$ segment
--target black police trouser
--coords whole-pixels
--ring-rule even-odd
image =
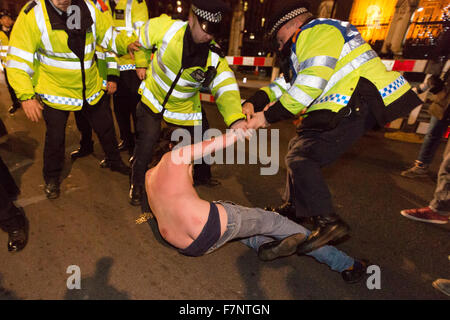
[[[14,106],[16,107],[20,107],[21,104],[20,103],[16,95],[14,90],[11,86],[8,80],[7,73],[5,69],[4,71],[5,79],[10,96]]]
[[[48,183],[50,179],[58,179],[62,171],[63,167],[65,151],[65,132],[67,121],[70,111],[66,111],[60,110],[44,105],[43,116],[46,123],[46,131],[44,151],[44,164],[43,173],[45,181]],[[104,151],[106,155],[106,159],[111,163],[117,162],[118,163],[122,161],[117,146],[117,142],[114,129],[114,125],[108,102],[108,98],[105,94],[96,105],[85,107],[80,111],[87,120],[97,135]]]
[[[121,139],[130,147],[134,147],[135,141],[134,134],[132,133],[131,122],[132,117],[134,124],[134,128],[136,128],[136,106],[140,100],[140,96],[138,92],[139,86],[141,81],[138,78],[135,70],[128,70],[126,71],[121,71],[117,90],[113,96],[114,107],[114,111],[118,125]]]
[[[321,171],[321,168],[334,162],[345,152],[368,130],[373,128],[376,123],[376,119],[368,107],[360,107],[359,112],[353,110],[350,115],[342,118],[336,127],[330,130],[319,130],[312,128],[305,128],[298,130],[297,135],[289,142],[288,151],[285,159],[287,167],[287,180],[284,199],[291,202],[295,205],[297,217],[329,216],[335,214],[335,210],[332,203],[331,195]]]
[[[152,159],[154,145],[157,143],[160,137],[162,116],[163,115],[154,113],[150,108],[143,103],[139,102],[136,110],[137,118],[137,132],[136,145],[134,155],[134,160],[132,168],[132,184],[137,185],[144,185],[145,181],[145,174]],[[194,165],[194,181],[203,181],[211,179],[211,172],[210,165],[203,163]],[[203,135],[206,130],[210,128],[206,118],[206,114],[202,111],[203,117],[201,130]],[[193,138],[195,137],[194,131],[196,127],[194,126],[175,126],[188,130]],[[171,126],[175,125],[169,124]]]
[[[82,112],[74,112],[75,119],[77,128],[79,131],[81,135],[80,145],[80,149],[85,150],[93,150],[93,145],[94,143],[92,137],[92,128],[88,120],[84,115]]]
[[[19,190],[8,169],[0,157],[0,228],[6,232],[14,231],[24,226],[25,219],[20,210],[13,204],[12,199],[16,198],[19,193]]]

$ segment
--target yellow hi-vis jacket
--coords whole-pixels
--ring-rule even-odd
[[[240,119],[245,119],[242,109],[239,89],[234,74],[229,67],[227,61],[216,53],[209,50],[207,62],[205,67],[191,67],[183,71],[166,105],[162,107],[165,98],[177,75],[181,71],[183,48],[183,40],[187,26],[187,22],[172,19],[166,15],[148,20],[145,25],[141,27],[139,41],[144,49],[158,48],[151,62],[151,66],[147,69],[146,78],[141,84],[139,92],[142,96],[142,102],[148,106],[155,113],[163,112],[163,117],[167,122],[179,125],[192,126],[201,124],[202,118],[201,105],[199,91],[202,84],[192,77],[192,73],[199,69],[203,72],[207,71],[209,66],[217,67],[217,74],[209,86],[215,98],[219,110],[228,126]],[[145,55],[143,51],[137,51],[136,56]]]
[[[82,110],[84,97],[88,104],[93,105],[97,103],[103,95],[102,81],[94,58],[96,43],[106,49],[122,55],[126,53],[127,45],[133,41],[124,33],[118,33],[114,31],[109,19],[89,1],[78,0],[85,3],[94,22],[86,34],[84,65],[85,83],[86,90],[83,98],[83,82],[81,64],[80,60],[68,47],[68,34],[63,30],[53,30],[50,23],[45,1],[41,0],[33,0],[22,9],[14,26],[11,34],[6,66],[10,83],[14,89],[19,100],[27,100],[38,94],[43,101],[51,107],[62,110],[71,111]],[[32,77],[36,84],[33,88]],[[37,63],[33,63],[35,55]]]
[[[9,41],[8,37],[5,32],[1,30],[1,24],[0,26],[0,63],[2,64],[3,68],[5,68],[6,62],[7,53],[8,49],[8,45]]]
[[[292,83],[288,84],[283,78],[277,79],[267,87],[262,89],[268,95],[271,102],[278,100],[284,108],[295,116],[306,109],[306,114],[316,110],[326,109],[336,112],[347,105],[361,76],[373,83],[379,91],[385,106],[388,106],[408,91],[411,87],[403,77],[397,72],[388,72],[385,66],[375,52],[363,39],[355,27],[349,23],[331,19],[321,19],[313,20],[300,28],[300,32],[294,36],[292,45],[290,62],[294,75]],[[275,113],[280,112],[278,103],[265,112],[267,120],[273,122],[277,120]]]
[[[110,4],[114,1],[117,3],[112,13],[113,19],[113,26],[119,31],[126,30],[130,36],[134,30],[137,33],[139,29],[149,18],[147,5],[145,0],[108,0],[107,4],[109,8],[112,8]],[[129,54],[119,57],[119,65],[120,71],[135,70],[136,66],[146,68],[148,65],[145,58],[138,59],[136,56],[136,61],[133,60]]]
[[[119,77],[120,75],[118,58],[117,55],[112,52],[108,52],[103,48],[97,44],[95,53],[97,61],[97,65],[99,70],[99,74],[102,79],[102,89],[106,91],[108,76],[112,76]],[[93,2],[97,9],[104,13],[107,19],[110,19],[112,25],[112,18],[110,9],[105,2],[106,1],[90,0]]]

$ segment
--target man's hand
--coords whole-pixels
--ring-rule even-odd
[[[266,121],[266,119],[263,111],[262,111],[254,114],[254,115],[247,123],[248,130],[249,129],[254,129],[265,128],[271,125]]]
[[[134,58],[134,52],[139,50],[139,49],[142,45],[138,42],[140,41],[136,41],[134,42],[129,44],[127,48],[128,52],[130,55],[133,60]]]
[[[114,81],[108,81],[106,86],[106,90],[108,95],[113,95],[117,90],[117,83]]]
[[[145,68],[136,68],[136,72],[138,77],[141,81],[145,80],[146,76],[146,73],[147,69]]]
[[[38,122],[42,117],[42,113],[43,107],[39,102],[37,99],[33,98],[22,102],[22,107],[26,115],[30,120],[34,122]]]
[[[255,113],[254,110],[254,105],[252,103],[248,102],[245,102],[242,108],[242,112],[246,115],[247,119],[247,121],[251,119]]]
[[[247,128],[247,122],[244,120],[241,120],[237,121],[229,128],[234,130],[241,129],[245,131]]]

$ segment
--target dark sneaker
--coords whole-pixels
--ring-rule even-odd
[[[401,172],[401,176],[414,179],[415,178],[420,178],[429,177],[429,173],[428,166],[420,161],[416,160],[413,166],[407,170]]]
[[[368,261],[364,260],[355,260],[353,266],[348,269],[341,272],[341,275],[343,279],[346,283],[351,284],[359,282],[360,280],[366,276],[366,271],[369,264]]]
[[[110,163],[110,170],[113,171],[118,172],[124,175],[130,175],[131,171],[131,168],[121,161],[119,162]]]
[[[448,223],[449,219],[449,217],[440,214],[434,211],[429,207],[424,207],[426,208],[421,208],[402,210],[401,213],[403,216],[413,220],[430,223],[439,224],[444,224]]]
[[[278,258],[283,257],[289,256],[295,254],[297,249],[297,246],[302,243],[306,240],[306,235],[301,233],[295,234],[287,237],[281,240],[278,240],[266,243],[260,246],[258,250],[258,258],[263,261],[271,261]]]
[[[350,230],[349,226],[344,222],[336,215],[332,216],[325,216],[327,217],[319,216],[315,217],[317,228],[311,232],[306,242],[299,246],[297,252],[299,255],[308,253],[321,247],[332,241],[335,241],[340,239],[348,234]]]
[[[49,180],[49,182],[45,184],[45,186],[44,191],[48,199],[55,199],[59,198],[60,194],[60,184],[58,180]]]
[[[432,286],[436,289],[440,291],[448,296],[450,296],[450,280],[448,279],[436,279],[432,284]]]

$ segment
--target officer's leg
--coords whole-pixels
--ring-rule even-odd
[[[6,70],[4,70],[5,80],[13,105],[8,110],[10,114],[16,113],[15,112],[16,110],[20,108],[21,105],[20,102],[17,97],[14,90],[11,86],[8,80],[7,74]]]
[[[44,179],[46,184],[45,189],[45,193],[49,199],[55,199],[59,197],[60,176],[63,168],[65,149],[65,130],[68,117],[70,112],[60,110],[44,105],[43,115],[46,125],[46,132],[44,150],[44,162],[43,171]]]
[[[151,161],[154,147],[160,137],[161,129],[161,118],[159,114],[155,114],[146,105],[139,101],[136,112],[137,116],[136,139],[136,144],[134,152],[134,158],[132,166],[131,187],[130,185],[129,200],[130,204],[137,206],[141,204],[141,200],[144,194],[145,198],[145,174]]]
[[[98,137],[104,151],[106,155],[106,159],[112,171],[117,171],[123,174],[128,175],[130,171],[129,167],[124,164],[120,156],[120,154],[117,148],[117,143],[111,111],[108,104],[109,100],[107,95],[104,95],[96,105],[84,107],[82,111],[81,111],[88,120]]]
[[[88,155],[92,153],[93,151],[92,128],[90,125],[88,120],[81,111],[74,112],[75,117],[76,125],[81,135],[80,145],[79,149],[72,152],[71,155],[72,159],[80,158]]]

